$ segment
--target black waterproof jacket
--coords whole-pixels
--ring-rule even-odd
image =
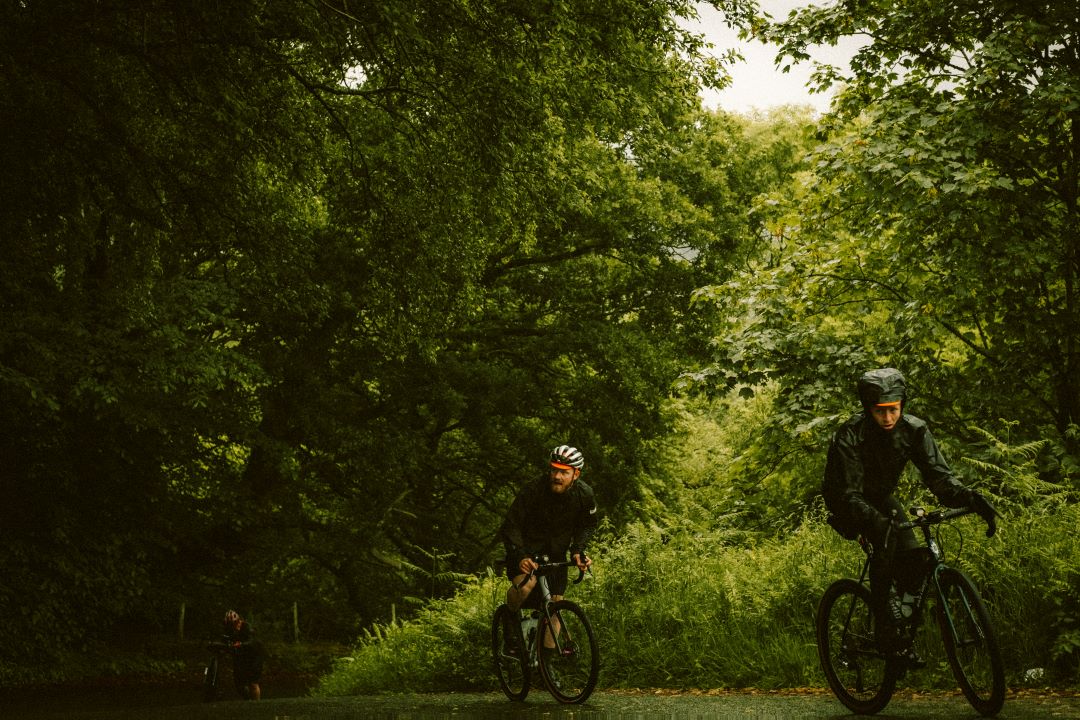
[[[563,494],[552,493],[546,477],[523,487],[513,502],[499,532],[506,550],[507,567],[516,567],[524,556],[546,554],[553,560],[566,559],[568,550],[573,554],[584,552],[597,526],[597,509],[592,488],[579,479]]]
[[[949,507],[962,507],[969,502],[970,492],[956,479],[923,420],[904,413],[892,431],[884,431],[866,411],[850,418],[835,433],[829,447],[822,490],[827,506],[840,524],[855,533],[873,533],[886,522],[885,502],[895,490],[906,464],[911,461],[919,471],[925,484],[943,504]]]

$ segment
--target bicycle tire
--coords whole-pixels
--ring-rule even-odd
[[[994,716],[1002,709],[1005,697],[1004,668],[991,621],[983,600],[972,582],[962,571],[952,568],[945,568],[938,574],[937,585],[939,590],[937,616],[946,654],[954,675],[964,695],[975,710],[984,716]]]
[[[218,693],[217,689],[217,685],[219,669],[219,659],[215,654],[209,661],[207,665],[204,669],[203,686],[202,696],[203,702],[214,702],[217,698]]]
[[[545,685],[554,698],[564,704],[583,704],[595,689],[599,674],[599,649],[595,634],[582,608],[572,601],[562,600],[550,604],[550,616],[558,625],[554,650],[543,648],[549,629],[549,622],[546,616],[541,617],[538,628],[537,641],[540,673]]]
[[[530,670],[528,653],[521,636],[520,623],[520,613],[513,611],[507,604],[502,604],[495,611],[492,623],[492,643],[491,647],[493,664],[500,688],[511,701],[523,701],[528,694],[530,687]],[[512,632],[507,632],[508,627]]]
[[[841,579],[831,584],[824,593],[818,607],[815,623],[819,659],[829,685],[839,701],[855,714],[874,714],[882,710],[892,698],[899,672],[897,664],[878,649],[874,632],[873,612],[868,588],[852,579]]]

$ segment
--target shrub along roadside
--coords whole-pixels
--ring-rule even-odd
[[[594,578],[570,589],[568,596],[584,605],[601,642],[601,687],[720,687],[773,689],[824,685],[814,645],[813,618],[819,596],[832,579],[858,574],[862,557],[856,545],[843,541],[816,517],[783,537],[762,538],[692,535],[666,537],[659,531],[638,524],[598,553]],[[997,537],[986,540],[978,518],[962,518],[941,538],[949,560],[968,571],[984,591],[997,627],[1010,685],[1024,685],[1028,669],[1044,668],[1038,685],[1075,686],[1077,607],[1075,568],[1080,567],[1080,539],[1074,531],[1080,518],[1079,507],[1063,502],[1048,513],[1025,513],[1004,517]],[[454,598],[430,604],[412,621],[375,628],[319,682],[315,694],[342,695],[400,691],[404,688],[419,691],[495,689],[488,651],[491,614],[505,591],[506,581],[490,573],[467,583]],[[915,688],[952,688],[953,684],[931,629],[927,651],[931,667],[909,676],[905,682]]]

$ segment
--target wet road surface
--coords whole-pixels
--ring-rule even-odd
[[[634,718],[712,719],[741,718],[854,718],[827,692],[791,693],[757,693],[747,692],[691,693],[611,691],[596,692],[584,706],[560,706],[542,691],[533,691],[525,703],[511,703],[498,693],[411,694],[333,698],[267,697],[256,703],[229,699],[209,704],[192,703],[197,690],[172,690],[148,694],[134,693],[129,689],[113,695],[25,698],[20,702],[0,701],[0,716],[6,720],[97,720],[112,718],[123,720],[338,720],[354,719],[432,720],[446,718],[529,718],[599,720]],[[965,720],[978,717],[961,696],[899,693],[877,719]],[[1080,697],[1073,695],[1010,695],[999,718],[1003,720],[1048,720],[1052,718],[1080,718]]]

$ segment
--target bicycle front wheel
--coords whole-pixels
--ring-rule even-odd
[[[983,716],[995,716],[1003,706],[1005,694],[1004,669],[989,615],[981,598],[970,579],[961,571],[948,567],[939,574],[937,584],[940,591],[937,616],[947,656],[954,675],[969,703]]]
[[[530,668],[527,650],[521,636],[520,613],[510,609],[507,605],[503,604],[496,609],[492,624],[492,657],[497,678],[501,689],[510,700],[523,701],[530,690],[529,679]]]
[[[896,663],[879,650],[875,641],[873,615],[868,588],[852,579],[841,579],[829,586],[820,601],[816,618],[816,630],[819,659],[829,685],[838,699],[851,711],[858,714],[874,714],[883,709],[891,699],[897,678]]]
[[[542,616],[538,627],[539,667],[543,680],[551,693],[560,703],[584,703],[597,685],[599,671],[599,649],[593,630],[581,607],[571,601],[561,600],[550,604],[550,622],[547,616]]]

